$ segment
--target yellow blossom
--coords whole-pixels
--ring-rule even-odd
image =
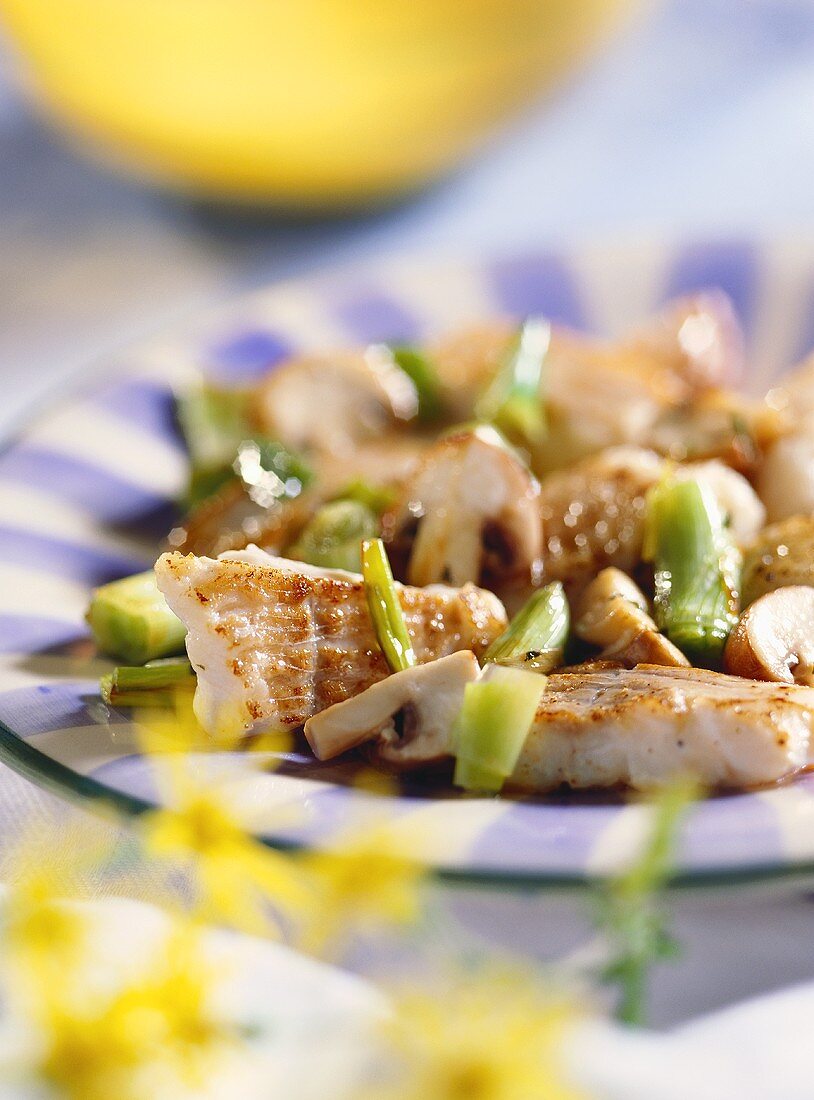
[[[563,1040],[578,1017],[575,1007],[564,1000],[548,997],[529,978],[510,972],[491,970],[455,980],[437,991],[408,994],[397,1002],[395,1014],[387,1030],[389,1059],[387,1077],[367,1096],[382,1100],[585,1100],[585,1096],[569,1084],[563,1070],[561,1050]]]
[[[217,784],[196,779],[188,754],[201,746],[202,735],[188,699],[179,698],[174,710],[147,715],[138,732],[145,752],[149,753],[163,791],[164,807],[142,815],[138,828],[148,854],[181,864],[191,877],[200,915],[228,923],[241,930],[259,933],[271,931],[281,913],[292,918],[307,901],[307,893],[294,862],[284,854],[276,852],[251,836],[239,821],[231,803]]]
[[[312,852],[300,856],[299,863],[309,877],[312,894],[312,900],[304,926],[302,945],[306,950],[317,953],[348,939],[356,932],[369,931],[384,926],[404,926],[416,923],[421,913],[421,888],[427,872],[422,864],[402,854],[385,827],[376,827],[349,836],[335,848],[328,851]]]
[[[147,852],[155,856],[179,862],[191,875],[202,915],[227,922],[240,930],[260,932],[267,930],[273,919],[269,906],[290,915],[296,914],[307,901],[307,893],[294,862],[284,854],[274,851],[249,835],[237,820],[228,802],[218,789],[200,787],[188,777],[176,771],[172,806],[145,814],[140,821],[141,833]]]
[[[202,1084],[218,1058],[232,1048],[238,1039],[233,1030],[214,1017],[209,1004],[215,978],[198,945],[197,933],[190,927],[178,926],[144,967],[145,972],[134,981],[117,983],[112,992],[87,991],[82,1003],[51,1004],[40,1025],[42,1029],[41,1053],[34,1068],[38,1076],[70,1100],[139,1100],[159,1084],[175,1093],[182,1086],[191,1088]]]

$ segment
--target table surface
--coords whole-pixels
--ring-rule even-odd
[[[83,158],[36,120],[13,93],[13,62],[0,48],[0,381],[0,432],[10,432],[26,409],[86,365],[134,338],[174,323],[227,293],[335,265],[418,251],[455,253],[612,238],[814,235],[814,110],[814,6],[807,0],[670,0],[613,45],[588,71],[497,139],[476,163],[406,205],[361,219],[299,221],[231,216],[150,193]],[[685,954],[656,977],[652,1020],[660,1026],[752,993],[814,976],[814,908],[803,894],[768,891],[679,898],[676,923]],[[461,907],[468,922],[491,934],[505,930],[531,948],[569,946],[574,902],[563,898],[468,897]],[[32,818],[55,827],[76,812],[0,767],[0,838],[5,842]]]

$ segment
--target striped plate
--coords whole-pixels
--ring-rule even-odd
[[[408,339],[497,312],[541,312],[571,324],[611,333],[635,321],[668,296],[694,287],[720,285],[732,296],[743,318],[752,353],[754,385],[760,387],[814,344],[814,254],[805,244],[766,247],[732,242],[672,247],[604,248],[436,266],[408,264],[276,287],[241,300],[173,339],[141,347],[105,368],[81,395],[44,415],[0,456],[0,751],[7,762],[42,784],[137,812],[162,800],[149,762],[138,753],[128,716],[102,706],[96,682],[109,665],[93,656],[82,617],[91,586],[150,565],[158,539],[172,523],[174,497],[184,481],[185,460],[171,414],[171,389],[199,368],[224,381],[250,380],[294,350],[382,339]],[[406,844],[449,877],[526,883],[578,881],[608,872],[626,860],[640,842],[650,812],[646,806],[377,796],[326,781],[272,774],[256,754],[196,754],[193,766],[227,784],[252,830],[273,844],[319,846],[368,815],[387,819]],[[683,830],[680,877],[697,882],[814,871],[814,776],[782,789],[713,799],[696,808]]]

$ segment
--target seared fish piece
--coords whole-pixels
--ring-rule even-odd
[[[633,447],[614,447],[583,460],[570,470],[553,473],[541,484],[540,505],[543,528],[543,568],[545,581],[562,580],[572,592],[577,592],[604,567],[611,565],[628,573],[637,566],[641,558],[647,491],[660,479],[664,466],[663,460],[652,451]]]
[[[512,787],[541,793],[565,784],[576,789],[624,786],[645,790],[663,785],[678,774],[690,774],[708,788],[741,788],[774,782],[797,772],[809,762],[814,713],[814,689],[755,681],[699,669],[642,665],[632,669],[606,669],[583,674],[550,675],[536,719],[510,782]]]
[[[244,731],[282,731],[299,727],[316,712],[359,693],[389,673],[375,639],[361,578],[356,574],[328,571],[273,557],[253,548],[217,560],[174,553],[163,555],[156,564],[157,582],[168,603],[188,628],[187,651],[199,677],[194,708],[203,727],[211,734],[232,737]],[[506,626],[506,614],[495,595],[469,585],[459,589],[437,586],[426,589],[401,587],[400,598],[418,662],[426,662],[462,649],[482,653]]]

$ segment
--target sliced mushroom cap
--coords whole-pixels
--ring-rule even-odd
[[[754,475],[760,458],[761,446],[772,442],[776,433],[777,416],[762,405],[730,391],[710,391],[687,403],[669,408],[661,415],[643,441],[649,447],[676,462],[702,461],[716,458],[741,473]]]
[[[451,753],[450,738],[454,723],[462,705],[465,686],[479,677],[481,669],[472,651],[460,651],[443,658],[395,673],[352,698],[336,704],[311,717],[304,725],[305,736],[318,759],[327,760],[369,741],[378,741],[377,754],[379,759],[390,764],[405,766],[425,764],[444,758]]]
[[[626,574],[615,568],[606,568],[585,589],[578,603],[574,623],[574,633],[583,640],[601,648],[599,659],[616,662],[628,667],[634,667],[638,664],[652,664],[672,666],[686,666],[690,664],[682,652],[659,632],[648,611],[647,600],[639,588]]]
[[[814,686],[814,588],[797,586],[779,589],[760,597],[744,612],[728,640],[724,655],[725,669],[730,673],[753,679]]]
[[[737,383],[742,374],[744,362],[744,337],[735,309],[729,297],[721,290],[708,290],[672,300],[632,336],[629,346],[647,354],[657,364],[680,380],[692,393]]]
[[[387,350],[375,346],[363,352],[304,357],[292,360],[276,368],[257,388],[253,415],[259,427],[271,437],[296,450],[326,452],[341,455],[352,451],[360,442],[373,440],[397,423],[411,420],[417,415],[418,401],[414,383],[394,363]]]
[[[538,576],[542,542],[539,502],[539,485],[522,461],[492,428],[480,427],[444,437],[426,453],[413,478],[405,485],[399,505],[383,519],[383,529],[396,576],[418,587],[440,582],[460,586],[472,582],[500,593],[534,583]]]
[[[814,586],[814,515],[798,515],[766,527],[745,552],[742,573],[742,599],[745,607],[764,594],[780,588],[795,585]]]
[[[759,468],[756,483],[758,493],[766,508],[768,519],[773,522],[795,515],[814,511],[814,415],[806,420],[792,433],[781,437],[768,448]]]

